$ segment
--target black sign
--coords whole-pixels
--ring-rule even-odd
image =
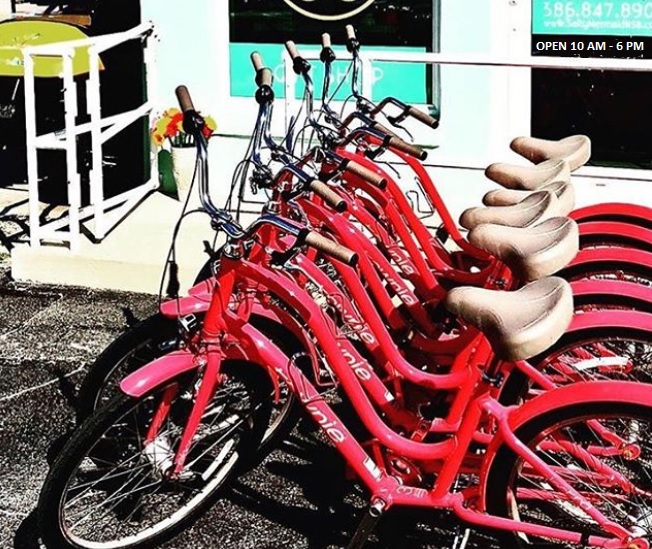
[[[600,58],[635,59],[652,59],[652,37],[595,35],[571,35],[565,34],[559,35],[537,34],[532,36],[531,52],[533,56],[563,57]]]

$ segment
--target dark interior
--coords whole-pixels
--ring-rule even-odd
[[[103,117],[133,109],[141,104],[145,95],[145,77],[141,41],[132,41],[105,52],[101,57],[104,69],[101,73],[102,107]],[[139,120],[104,145],[105,196],[110,197],[140,185],[149,178],[148,125],[145,120]],[[10,116],[0,117],[0,184],[20,183],[26,181],[26,167],[24,93],[23,80],[0,75],[0,113],[14,113]],[[140,2],[133,0],[78,0],[55,2],[39,0],[37,4],[44,5],[43,18],[59,15],[89,15],[90,25],[80,27],[87,35],[92,36],[125,31],[141,23]],[[59,130],[64,127],[62,79],[36,78],[38,134]],[[65,153],[61,151],[39,151],[39,175],[41,200],[56,204],[67,203]],[[82,194],[84,205],[89,201],[88,178],[88,167],[90,163],[90,135],[83,135],[78,140],[79,169],[82,176]],[[78,78],[80,114],[78,121],[83,123],[88,117],[85,113],[85,74]]]

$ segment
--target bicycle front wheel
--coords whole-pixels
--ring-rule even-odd
[[[94,413],[77,429],[52,466],[41,492],[38,515],[43,541],[48,548],[105,549],[152,547],[173,535],[196,518],[218,496],[228,480],[237,473],[239,464],[255,452],[269,421],[271,384],[266,373],[258,367],[242,362],[225,362],[222,367],[223,378],[204,412],[190,448],[183,470],[177,475],[170,474],[185,425],[193,406],[197,377],[192,373],[183,375],[139,398],[119,395],[110,404]],[[149,431],[153,423],[157,426],[154,433]]]
[[[515,434],[522,442],[610,520],[626,528],[634,538],[648,539],[652,531],[652,443],[649,436],[652,431],[652,407],[614,402],[592,402],[563,407],[534,418],[519,428]],[[502,445],[493,459],[488,472],[484,506],[489,514],[507,518],[520,522],[554,527],[581,534],[581,540],[589,540],[590,536],[610,537],[588,514],[560,490],[554,488],[549,478],[539,473],[506,445]],[[534,547],[578,547],[567,543],[519,533],[501,532],[501,547],[519,548]],[[625,442],[619,447],[605,440],[605,431],[620,437]]]
[[[106,348],[90,366],[79,390],[78,405],[78,423],[82,422],[98,408],[106,404],[118,394],[120,381],[144,365],[180,347],[182,341],[179,335],[176,319],[167,318],[159,314],[155,314],[123,333]],[[260,446],[257,457],[262,458],[281,441],[285,438],[297,422],[299,417],[299,409],[296,399],[285,384],[281,383],[279,401],[272,410],[272,417]],[[260,316],[252,315],[252,324],[269,338],[289,357],[303,350],[299,341],[291,332],[280,325]],[[198,314],[199,325],[203,322],[203,314]]]

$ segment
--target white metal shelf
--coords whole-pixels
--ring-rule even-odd
[[[153,23],[145,23],[127,31],[85,39],[23,48],[25,89],[25,109],[26,115],[30,244],[34,247],[45,241],[69,242],[72,251],[79,250],[83,220],[92,219],[92,236],[99,242],[150,192],[158,187],[156,156],[152,156],[151,178],[135,188],[108,199],[104,196],[103,145],[140,118],[151,115],[154,105],[156,75],[155,50],[156,40]],[[138,108],[102,119],[100,72],[100,53],[132,40],[141,40],[144,45],[144,63],[146,74],[146,99]],[[63,79],[65,124],[61,130],[41,135],[37,135],[36,112],[35,59],[43,56],[61,58],[63,70],[59,78]],[[41,221],[38,182],[38,150],[63,150],[66,154],[68,213],[66,217],[45,223]],[[79,114],[77,87],[73,70],[73,59],[79,55],[89,55],[89,72],[87,86],[87,109],[91,121],[78,125],[75,120]],[[81,178],[77,170],[78,162],[77,137],[85,134],[91,135],[90,206],[81,207]]]

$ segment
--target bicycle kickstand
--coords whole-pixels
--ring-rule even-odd
[[[372,503],[365,513],[351,541],[347,547],[347,549],[362,549],[383,515],[385,510],[385,506],[384,502],[378,501],[373,503]]]

